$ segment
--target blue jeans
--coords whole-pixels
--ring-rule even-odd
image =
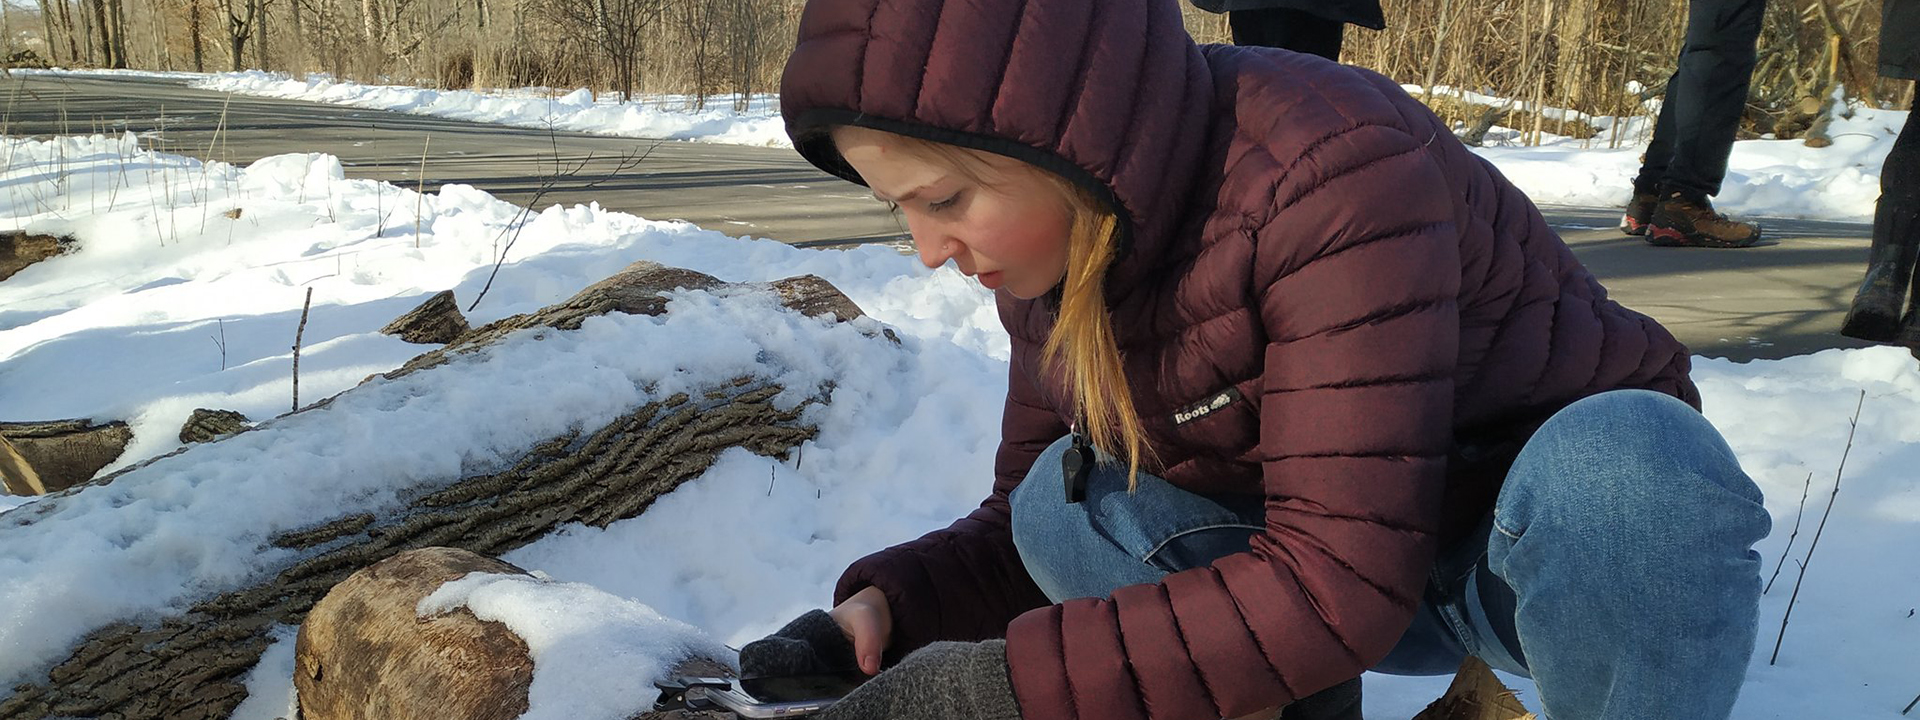
[[[1558,412],[1524,445],[1481,532],[1440,552],[1414,623],[1375,672],[1415,675],[1451,674],[1467,654],[1537,682],[1544,718],[1555,720],[1728,719],[1755,643],[1761,560],[1752,547],[1772,526],[1760,493],[1714,428],[1697,412],[1669,395],[1625,389],[1585,398]],[[1084,503],[1064,503],[1059,461],[1065,438],[1040,456],[1025,482],[1012,495],[1014,541],[1029,574],[1051,598],[1106,597],[1119,586],[1149,582],[1248,548],[1248,538],[1264,527],[1261,497],[1197,495],[1143,473],[1135,492],[1127,493],[1125,468],[1101,464],[1091,476]]]

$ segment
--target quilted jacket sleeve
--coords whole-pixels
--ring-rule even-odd
[[[1034,389],[1027,363],[1032,361],[1032,347],[1016,340],[1002,425],[1002,441],[996,457],[996,479],[992,493],[976,510],[946,528],[868,556],[854,563],[841,577],[834,592],[836,604],[867,586],[877,586],[886,594],[894,617],[894,634],[886,658],[890,662],[934,640],[979,640],[1004,636],[1008,622],[1021,613],[1050,602],[1028,576],[1013,544],[1009,523],[1009,493],[1022,481],[1037,455],[1068,430]]]
[[[1009,655],[1015,686],[1026,720],[1177,720],[1241,716],[1321,690],[1357,675],[1387,654],[1412,619],[1436,546],[1451,420],[1458,340],[1459,242],[1446,178],[1422,141],[1397,125],[1361,124],[1312,144],[1277,182],[1274,214],[1257,226],[1253,289],[1267,340],[1261,384],[1260,445],[1267,510],[1264,533],[1253,537],[1250,550],[1146,585],[1120,588],[1109,601],[1082,599],[1028,612],[1009,627]]]

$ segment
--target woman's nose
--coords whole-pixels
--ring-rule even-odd
[[[910,229],[919,256],[924,265],[929,268],[938,268],[954,257],[961,245],[950,236],[943,233],[923,231],[919,229]]]

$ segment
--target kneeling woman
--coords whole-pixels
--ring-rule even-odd
[[[947,528],[857,561],[840,580],[832,613],[813,612],[741,653],[748,673],[854,666],[879,675],[828,713],[829,718],[1185,719],[1255,716],[1358,718],[1360,673],[1448,674],[1466,654],[1536,680],[1547,718],[1728,718],[1755,641],[1759,560],[1750,547],[1770,529],[1759,493],[1698,407],[1686,349],[1655,321],[1614,303],[1515,187],[1388,78],[1287,51],[1192,44],[1173,0],[810,0],[782,85],[783,113],[799,153],[898,207],[927,266],[950,263],[995,291],[1013,350],[995,484],[981,507]]]

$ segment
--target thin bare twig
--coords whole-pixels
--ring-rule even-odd
[[[1767,594],[1777,578],[1792,547],[1800,527],[1805,505],[1810,489],[1810,482],[1813,474],[1809,473],[1803,489],[1803,495],[1801,499],[1799,509],[1796,514],[1796,520],[1787,544],[1783,551],[1780,559],[1772,576],[1763,590],[1763,595]]]
[[[595,158],[591,152],[577,164],[562,171],[555,142],[555,160],[556,174],[544,180],[532,199],[519,211],[511,222],[500,231],[504,236],[510,228],[512,235],[496,254],[496,261],[483,288],[469,305],[467,312],[472,312],[490,289],[508,254],[529,220],[524,220],[560,179],[574,177]],[[642,151],[634,151],[624,154],[614,168],[601,178],[583,185],[580,189],[591,189],[644,162],[661,143],[656,142]],[[494,240],[497,245],[499,238],[498,234]],[[552,131],[550,123],[549,128],[551,139]]]
[[[221,355],[221,371],[227,370],[227,350],[226,341],[224,335],[224,319],[217,319],[219,331],[219,337],[215,338],[209,337],[216,343]]]
[[[306,293],[302,313],[296,334],[296,339],[292,348],[293,354],[293,375],[292,379],[293,397],[292,407],[293,411],[299,411],[298,392],[299,362],[304,328],[307,323],[313,289],[309,286]]]
[[[416,212],[415,247],[419,248],[421,244],[422,209],[424,194],[424,171],[427,160],[431,136],[427,136],[423,142],[423,148],[416,187]]]
[[[1917,695],[1915,699],[1906,706],[1901,713],[1903,716],[1908,714],[1916,705],[1920,705],[1920,695]]]
[[[1844,467],[1852,446],[1861,410],[1864,404],[1865,390],[1862,390],[1856,407],[1856,411],[1850,421],[1849,437],[1837,470],[1835,484],[1825,511],[1810,544],[1806,558],[1799,562],[1799,574],[1792,594],[1782,620],[1782,626],[1769,662],[1770,667],[1776,663],[1790,616],[1807,569],[1835,502],[1843,475]]]

